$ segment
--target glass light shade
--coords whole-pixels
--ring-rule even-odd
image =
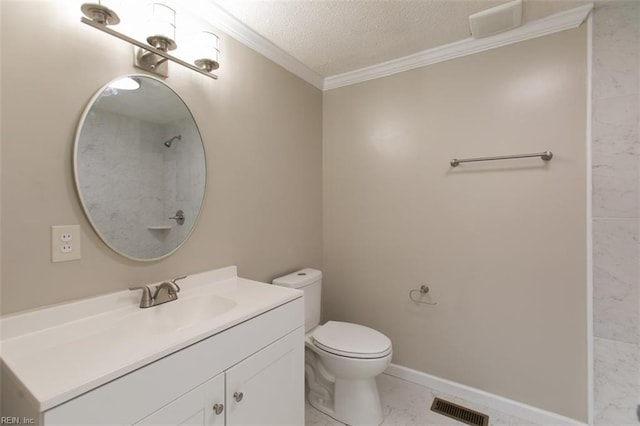
[[[157,46],[158,42],[162,42],[166,43],[166,49],[162,50],[174,50],[176,47],[176,26],[175,22],[176,18],[176,12],[170,7],[161,3],[151,3],[150,6],[149,19],[147,25],[147,41],[154,47],[162,48],[164,46]]]
[[[219,68],[220,53],[219,46],[219,37],[214,33],[207,31],[203,31],[199,33],[196,44],[197,44],[197,51],[195,64],[200,67],[208,71],[211,71]]]

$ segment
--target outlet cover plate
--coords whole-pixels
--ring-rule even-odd
[[[52,262],[58,262],[76,260],[81,259],[80,229],[80,225],[64,225],[60,226],[51,226],[51,258]]]

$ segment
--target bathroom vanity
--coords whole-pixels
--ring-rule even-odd
[[[235,266],[190,276],[179,284],[182,289],[177,300],[151,308],[139,309],[140,293],[126,291],[6,317],[0,319],[2,330],[2,416],[17,416],[25,425],[32,418],[36,424],[51,425],[91,424],[130,425],[186,424],[193,425],[304,425],[304,303],[301,291],[260,283],[238,277]]]

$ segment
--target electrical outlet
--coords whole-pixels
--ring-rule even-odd
[[[80,259],[81,255],[80,236],[80,225],[67,225],[65,226],[51,226],[51,258],[52,262],[60,262]]]

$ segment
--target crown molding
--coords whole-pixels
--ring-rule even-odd
[[[194,16],[199,16],[234,39],[269,59],[321,90],[323,89],[324,82],[324,78],[271,42],[244,24],[212,0],[202,0],[194,2],[186,2],[185,7],[189,5]]]
[[[557,13],[541,19],[527,23],[517,28],[489,37],[478,39],[471,38],[441,46],[389,61],[345,73],[324,78],[271,42],[244,24],[212,0],[200,0],[187,3],[195,16],[198,16],[236,40],[269,59],[321,90],[328,90],[379,78],[484,51],[578,27],[584,22],[593,8],[593,3]]]
[[[594,5],[592,3],[565,11],[531,22],[509,31],[485,38],[477,39],[471,38],[430,49],[414,54],[353,71],[324,78],[323,90],[329,90],[387,76],[421,67],[504,46],[570,29],[579,27],[589,15]]]

